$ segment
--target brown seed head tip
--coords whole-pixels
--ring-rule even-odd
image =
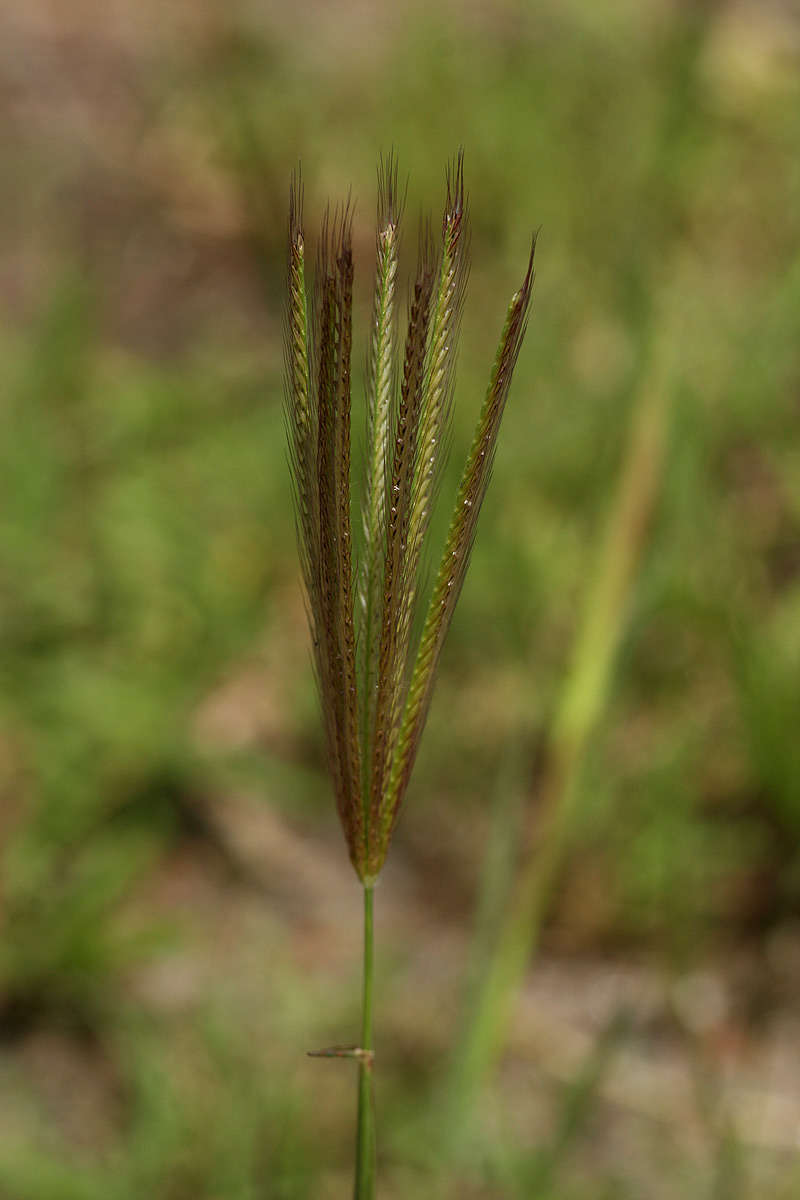
[[[405,203],[408,184],[407,178],[401,194],[398,182],[398,163],[395,151],[391,148],[386,158],[381,154],[378,167],[378,227],[379,233],[388,229],[394,229],[399,223]]]
[[[460,147],[452,163],[448,165],[446,172],[447,194],[447,208],[455,215],[462,215],[464,204],[464,177],[463,173],[464,149]]]
[[[341,210],[337,207],[334,216],[332,236],[333,250],[337,264],[340,268],[352,262],[352,240],[353,206],[351,193],[349,193]]]
[[[534,262],[536,247],[539,234],[539,230],[535,230],[532,235],[531,247],[526,275],[521,288],[522,293],[527,297],[532,289],[533,283],[535,279]]]
[[[317,273],[320,281],[333,277],[337,269],[352,261],[352,235],[353,205],[350,194],[343,205],[338,204],[332,209],[329,201],[326,207],[323,216],[317,254]]]
[[[303,233],[302,229],[303,211],[303,185],[301,168],[299,164],[297,170],[292,172],[290,181],[289,200],[289,232],[290,244],[299,248],[303,247]]]
[[[464,152],[462,147],[458,151],[456,156],[452,163],[448,165],[446,172],[446,179],[447,195],[443,223],[443,234],[449,229],[457,231],[462,222],[466,209],[466,200],[464,186],[464,174],[463,170]]]
[[[322,217],[316,257],[316,269],[318,278],[321,282],[329,272],[331,229],[331,215],[330,200],[325,205]]]

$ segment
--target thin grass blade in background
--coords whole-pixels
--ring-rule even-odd
[[[540,786],[540,819],[534,844],[527,846],[493,950],[483,968],[469,1014],[465,1036],[455,1053],[448,1088],[448,1130],[456,1142],[467,1129],[476,1095],[494,1065],[507,1030],[511,1007],[539,938],[549,899],[564,861],[585,754],[609,693],[617,651],[628,620],[631,597],[661,486],[671,424],[671,403],[675,385],[671,360],[665,356],[674,340],[661,336],[655,358],[642,381],[621,478],[584,605],[584,613],[568,673],[549,735],[545,774]]]

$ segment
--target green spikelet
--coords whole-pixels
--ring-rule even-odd
[[[364,799],[365,819],[369,820],[368,763],[372,750],[378,689],[378,665],[381,630],[381,610],[387,516],[387,461],[395,378],[395,315],[401,205],[398,190],[397,165],[392,155],[380,162],[378,174],[378,229],[376,241],[376,266],[372,327],[367,370],[367,464],[365,497],[363,513],[364,553],[360,583],[361,629],[361,718],[363,732]]]
[[[386,852],[415,759],[432,691],[440,652],[465,578],[481,505],[488,485],[501,421],[514,368],[524,336],[533,279],[534,244],[523,284],[510,303],[484,402],[459,487],[456,503],[421,637],[389,776],[382,799],[380,846]]]

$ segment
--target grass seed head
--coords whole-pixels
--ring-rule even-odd
[[[463,155],[460,151],[448,170],[440,249],[435,252],[429,222],[423,226],[401,363],[396,362],[396,300],[400,226],[404,199],[399,193],[397,163],[392,153],[379,164],[375,283],[367,371],[367,457],[359,604],[354,604],[350,450],[353,265],[351,205],[324,213],[308,329],[301,183],[298,175],[290,188],[288,293],[285,326],[286,419],[298,537],[330,767],[337,805],[354,869],[370,885],[382,868],[417,753],[444,640],[466,573],[481,505],[487,488],[505,404],[526,327],[533,281],[533,247],[523,284],[511,299],[418,644],[412,647],[413,614],[419,598],[421,556],[448,433],[458,333],[468,268],[468,209],[464,188]]]

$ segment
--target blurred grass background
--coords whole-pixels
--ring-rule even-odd
[[[411,793],[377,900],[379,1116],[383,1197],[789,1198],[800,1188],[797,1039],[800,1034],[800,344],[800,14],[789,0],[689,0],[302,4],[29,0],[0,14],[0,304],[0,1196],[9,1200],[274,1200],[349,1194],[355,1093],[348,1065],[305,1060],[304,1050],[352,1038],[357,1027],[360,905],[326,783],[296,557],[283,436],[280,331],[288,176],[302,158],[309,232],[328,197],[356,196],[356,388],[361,380],[368,323],[377,153],[393,145],[410,177],[406,249],[413,253],[417,212],[441,209],[444,162],[464,144],[474,235],[446,510],[482,393],[506,302],[521,278],[531,229],[541,226],[533,318],[519,365],[469,578],[454,624]],[[508,946],[499,993],[486,988]]]

